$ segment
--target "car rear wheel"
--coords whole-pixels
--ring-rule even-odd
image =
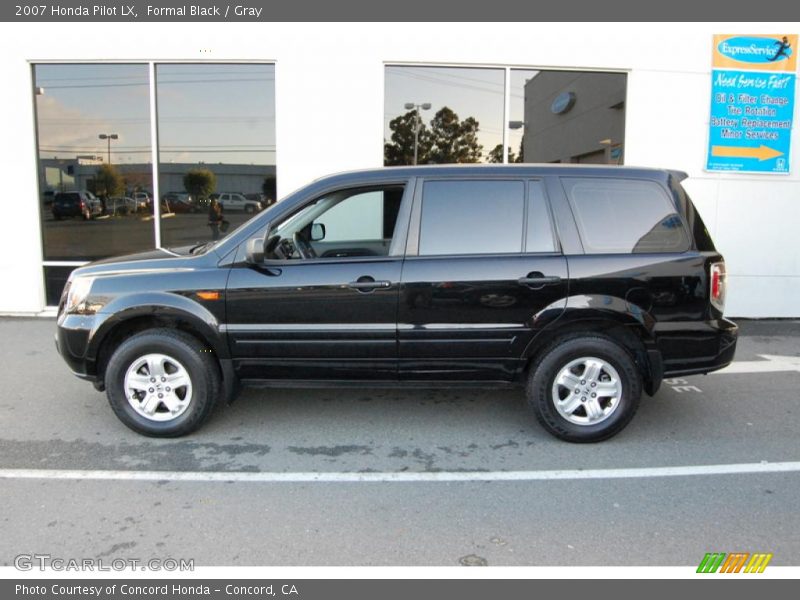
[[[175,437],[187,434],[198,429],[211,413],[220,393],[220,377],[218,368],[210,353],[199,340],[181,331],[162,329],[153,329],[138,334],[123,342],[111,356],[105,374],[106,391],[111,406],[118,418],[128,427],[145,435],[157,437]]]
[[[607,439],[617,434],[630,422],[639,406],[642,388],[641,375],[629,352],[609,338],[601,336],[577,336],[559,340],[544,352],[540,361],[531,369],[527,387],[528,403],[545,429],[558,438],[573,442],[595,442]]]

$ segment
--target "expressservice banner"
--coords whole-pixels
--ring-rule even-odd
[[[734,171],[773,174],[788,174],[790,169],[790,149],[795,105],[798,34],[784,34],[714,35],[712,57],[711,105],[706,169],[712,171]]]

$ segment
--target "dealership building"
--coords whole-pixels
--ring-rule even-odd
[[[156,203],[148,209],[119,212],[104,209],[90,219],[54,216],[51,203],[60,192],[91,191],[113,197],[190,192],[193,178],[206,177],[209,191],[255,193],[277,188],[278,198],[318,177],[341,171],[407,163],[416,152],[419,162],[543,162],[613,164],[674,169],[688,173],[685,185],[726,261],[729,277],[726,314],[736,317],[800,317],[800,141],[798,132],[796,63],[787,59],[800,49],[783,38],[800,32],[800,23],[717,24],[387,23],[330,24],[280,23],[20,23],[3,25],[4,53],[0,66],[5,87],[3,232],[0,236],[0,314],[51,314],[70,271],[85,263],[108,256],[209,240],[206,214],[174,211]],[[744,109],[753,128],[740,132],[739,97],[724,92],[728,78],[759,80],[759,66],[735,64],[736,54],[712,68],[712,50],[721,48],[721,33],[752,41],[752,48],[775,48],[763,80],[781,88],[760,103],[772,106]],[[430,140],[448,130],[454,136],[452,153],[434,152]],[[727,115],[715,115],[715,103],[730,102]],[[416,147],[409,146],[409,132],[418,126]],[[250,216],[230,213],[233,226]]]

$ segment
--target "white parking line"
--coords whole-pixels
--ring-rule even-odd
[[[800,372],[800,357],[794,356],[782,356],[761,354],[757,356],[765,360],[751,361],[736,361],[732,363],[727,367],[711,374],[737,374],[764,373],[788,371],[795,371]]]
[[[208,472],[101,470],[4,469],[0,469],[0,479],[102,480],[205,482],[290,483],[316,483],[431,482],[541,481],[672,477],[679,476],[754,474],[800,472],[800,462],[762,462],[756,463],[605,469],[520,471],[449,471],[427,472]]]

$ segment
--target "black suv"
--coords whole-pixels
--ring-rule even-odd
[[[127,426],[149,436],[178,436],[197,429],[220,399],[234,399],[241,382],[273,386],[525,386],[528,403],[548,432],[568,441],[583,442],[603,440],[622,430],[635,414],[643,390],[653,396],[664,377],[711,372],[732,362],[737,338],[737,325],[723,318],[725,267],[700,217],[680,183],[686,175],[671,171],[623,167],[519,166],[406,167],[345,173],[318,180],[259,214],[220,241],[105,260],[74,270],[58,308],[57,347],[74,373],[106,390],[112,409]]]
[[[85,220],[89,220],[103,213],[103,205],[101,200],[88,191],[76,191],[72,192],[62,192],[55,194],[51,208],[52,213],[55,220],[72,217],[81,217]]]

